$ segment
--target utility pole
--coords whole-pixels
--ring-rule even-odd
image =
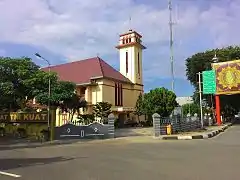
[[[202,85],[201,78],[201,72],[198,72],[200,73],[196,73],[198,74],[198,78],[199,90],[199,100],[200,98],[199,102],[200,108],[200,114],[201,126],[203,129],[203,116],[202,101],[202,87],[201,83]]]
[[[51,80],[50,75],[51,71],[50,66],[51,66],[50,61],[41,56],[40,54],[36,53],[35,52],[35,56],[47,62],[48,64],[48,77],[49,75],[48,80],[48,106],[47,113],[48,119],[47,117],[48,121],[48,132],[49,132],[51,131],[50,126],[50,105],[51,89]],[[51,133],[50,137],[51,136],[50,140],[52,140],[52,131]],[[52,121],[54,121],[53,119]]]
[[[170,37],[170,55],[171,75],[172,80],[171,85],[171,89],[173,93],[174,91],[174,66],[173,51],[173,28],[172,13],[172,1],[170,0],[168,0],[169,16],[169,21]]]

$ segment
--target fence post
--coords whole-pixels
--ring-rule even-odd
[[[113,113],[111,113],[110,115],[109,113],[108,120],[108,134],[109,138],[114,138],[115,136],[115,128],[114,124],[115,120],[115,117]]]
[[[203,118],[204,120],[204,125],[207,121],[208,123],[208,117],[207,113],[205,113]]]
[[[52,141],[55,139],[55,134],[56,120],[56,109],[55,108],[50,110],[50,116],[51,114],[50,119],[50,129],[49,136],[50,134],[49,140]]]
[[[189,112],[187,115],[186,122],[192,121],[191,120],[191,114]]]
[[[159,137],[161,133],[160,132],[160,115],[156,113],[155,112],[152,116],[153,120],[154,133],[154,137]]]
[[[194,115],[194,125],[193,129],[199,128],[198,127],[198,114],[196,112]]]
[[[211,115],[212,114],[208,113],[208,125],[211,126],[213,124],[212,121]]]

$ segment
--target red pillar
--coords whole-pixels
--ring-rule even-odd
[[[221,125],[221,118],[220,103],[220,96],[219,95],[215,95],[215,99],[216,109],[216,113],[217,125]]]

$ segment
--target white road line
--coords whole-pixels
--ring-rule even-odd
[[[22,176],[20,175],[14,174],[1,171],[0,170],[0,175],[4,175],[9,176],[16,178],[18,178]]]

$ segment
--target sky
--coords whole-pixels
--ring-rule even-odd
[[[119,35],[131,29],[135,30],[143,36],[143,43],[147,48],[143,54],[143,68],[144,88],[146,92],[153,88],[162,87],[171,88],[170,58],[169,41],[169,21],[168,0],[56,0],[0,0],[0,56],[20,57],[23,56],[31,57],[35,63],[41,66],[46,66],[46,63],[33,56],[37,52],[50,61],[53,65],[99,56],[115,68],[119,70],[119,56],[118,51],[115,47],[118,42]],[[192,96],[193,89],[186,77],[185,59],[198,52],[204,51],[208,49],[219,48],[231,45],[239,45],[240,37],[238,34],[240,26],[239,22],[240,16],[240,0],[172,0],[173,8],[173,19],[174,23],[173,30],[174,44],[173,48],[174,54],[175,91],[178,96]]]

